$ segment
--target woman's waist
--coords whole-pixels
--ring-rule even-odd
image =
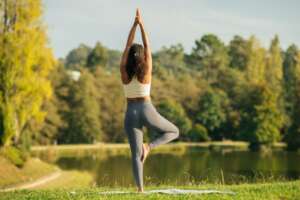
[[[150,94],[149,96],[145,96],[135,97],[128,97],[126,98],[128,103],[139,102],[151,102],[151,99]]]

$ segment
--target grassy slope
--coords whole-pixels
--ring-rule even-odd
[[[32,181],[49,174],[54,172],[59,169],[54,166],[46,163],[36,158],[30,158],[21,169],[15,166],[9,161],[3,157],[1,155],[0,158],[0,188],[8,187],[9,186],[26,182]]]
[[[173,199],[191,199],[214,200],[228,200],[230,199],[241,200],[293,200],[300,199],[300,181],[294,181],[290,182],[285,182],[252,184],[232,185],[230,186],[214,185],[182,186],[182,187],[177,186],[176,188],[195,189],[209,189],[230,190],[237,193],[234,195],[223,194],[191,195],[174,195],[157,194],[147,195],[147,199],[158,199],[162,200]],[[81,188],[83,189],[71,190],[64,189],[46,190],[34,190],[32,191],[26,190],[15,192],[2,193],[0,196],[0,200],[8,200],[12,199],[17,200],[23,200],[27,199],[36,200],[40,199],[47,200],[66,200],[64,199],[80,200],[113,199],[118,200],[145,199],[146,195],[142,194],[111,195],[101,195],[97,193],[104,190],[113,190],[106,188]],[[160,186],[156,187],[149,187],[146,189],[154,189],[169,188],[172,186]],[[134,187],[127,190],[133,191]],[[125,187],[120,189],[125,190]]]
[[[35,188],[36,189],[68,189],[72,188],[73,189],[77,188],[88,187],[92,184],[93,180],[93,178],[91,174],[87,172],[82,172],[74,170],[70,171],[61,171],[61,177],[60,175],[57,179],[53,180],[46,184],[41,185]]]

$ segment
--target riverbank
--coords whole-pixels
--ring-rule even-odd
[[[228,148],[247,149],[249,144],[248,142],[238,141],[214,141],[210,142],[174,142],[159,146],[153,150],[159,150],[170,149],[172,150],[178,148],[190,147],[209,148]],[[120,150],[124,149],[129,148],[129,144],[127,143],[98,143],[94,144],[90,144],[62,145],[34,146],[30,149],[35,152],[37,151],[52,150],[64,151],[73,150],[80,150],[101,149],[111,149]],[[271,148],[280,148],[282,149],[286,147],[286,143],[274,143]]]
[[[177,189],[215,189],[223,191],[233,191],[235,195],[227,194],[221,194],[181,195],[151,194],[125,194],[109,195],[99,194],[99,192],[104,191],[120,190],[125,191],[135,191],[135,188],[102,188],[104,187],[97,188],[65,189],[39,190],[26,190],[2,193],[0,197],[1,200],[11,200],[9,199],[20,200],[27,199],[36,200],[40,199],[47,200],[63,200],[67,199],[78,200],[85,200],[108,199],[117,200],[146,199],[157,199],[161,200],[178,199],[191,199],[214,200],[232,200],[230,199],[240,200],[267,199],[278,200],[282,199],[287,200],[295,200],[300,198],[300,181],[292,181],[290,182],[281,182],[267,183],[251,184],[229,185],[216,185],[212,184],[184,186],[176,186]],[[159,189],[174,188],[176,187],[160,185],[162,186],[156,186],[146,187],[146,190]]]

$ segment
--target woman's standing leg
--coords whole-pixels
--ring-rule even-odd
[[[138,110],[132,106],[130,106],[127,111],[126,114],[124,127],[125,125],[125,131],[128,137],[128,139],[130,146],[131,151],[132,167],[134,178],[139,190],[139,191],[143,191],[143,165],[141,159],[142,154],[143,136],[142,127],[140,123],[139,122]]]
[[[169,121],[157,112],[156,108],[153,106],[152,102],[148,102],[150,103],[145,104],[143,109],[142,116],[143,124],[144,124],[149,128],[160,133],[162,135],[160,136],[149,143],[149,148],[152,149],[157,146],[163,144],[165,144],[179,137],[179,131],[178,127]]]

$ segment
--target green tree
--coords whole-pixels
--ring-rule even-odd
[[[50,77],[54,90],[52,97],[46,101],[43,106],[43,110],[47,113],[44,123],[36,130],[34,132],[31,137],[34,144],[41,144],[43,145],[56,143],[57,141],[59,132],[64,130],[67,126],[66,121],[63,114],[69,112],[70,110],[68,103],[66,100],[70,93],[70,89],[73,82],[71,78],[67,73],[62,62],[59,62],[56,70],[52,71]]]
[[[96,83],[95,86],[98,94],[97,101],[101,111],[99,118],[101,119],[103,134],[103,141],[108,142],[124,142],[127,137],[125,133],[123,124],[125,108],[126,108],[125,102],[126,102],[121,82],[120,77],[116,75],[119,69],[114,70],[111,72],[106,69],[101,68],[97,68],[94,74]]]
[[[195,43],[196,46],[192,49],[192,52],[190,56],[190,59],[193,65],[195,65],[196,69],[202,70],[201,71],[204,79],[210,82],[215,82],[218,72],[219,69],[228,65],[229,60],[226,48],[223,42],[216,36],[212,34],[207,34],[209,35],[204,35],[200,40],[196,40]]]
[[[230,57],[230,62],[229,66],[240,70],[245,70],[248,62],[248,44],[247,40],[246,40],[240,36],[234,36],[234,37],[230,42],[228,49],[228,53]]]
[[[281,50],[278,36],[276,35],[272,41],[269,50],[267,54],[265,80],[266,78],[267,87],[269,87],[272,92],[274,96],[274,100],[277,106],[278,110],[284,119],[285,123],[287,121],[287,117],[285,113],[284,103],[283,86],[283,63],[282,52]]]
[[[156,64],[161,66],[165,68],[167,72],[176,74],[186,69],[186,65],[184,59],[184,49],[181,43],[176,45],[172,45],[169,47],[164,47],[154,54],[153,59],[154,60],[156,61]]]
[[[191,122],[189,118],[187,116],[184,109],[183,109],[181,105],[173,100],[167,99],[158,104],[158,109],[162,116],[163,116],[169,120],[176,125],[179,129],[181,134],[180,135],[182,136],[186,136],[191,127]]]
[[[287,141],[289,150],[295,150],[299,148],[300,148],[300,98],[300,53],[298,50],[298,54],[295,60],[291,60],[296,57],[287,57],[287,59],[292,59],[289,61],[293,64],[293,72],[294,72],[293,76],[295,85],[293,86],[293,90],[289,90],[286,92],[295,92],[293,93],[287,94],[287,97],[293,97],[292,101],[293,105],[292,106],[293,110],[289,110],[291,118],[291,125],[288,130],[287,136],[285,140]],[[285,81],[289,84],[291,82]]]
[[[122,52],[118,51],[119,50],[114,50],[108,49],[108,57],[107,64],[105,64],[109,67],[108,69],[110,70],[115,69],[119,69],[120,62],[121,58]]]
[[[99,42],[97,42],[95,46],[92,50],[88,56],[87,61],[87,67],[93,69],[98,66],[106,67],[106,65],[108,61],[108,52],[106,48]]]
[[[65,131],[61,132],[59,136],[59,143],[92,143],[101,140],[102,129],[101,128],[101,123],[99,119],[99,114],[100,110],[99,105],[97,101],[97,97],[98,93],[95,87],[95,81],[93,75],[86,70],[82,70],[82,74],[78,82],[74,82],[70,89],[70,102],[69,100],[71,110],[67,113],[66,118],[68,122],[68,126]]]
[[[291,45],[286,51],[284,54],[283,73],[284,85],[285,109],[287,114],[289,118],[289,124],[291,124],[293,119],[294,111],[295,113],[294,108],[296,104],[296,90],[297,92],[296,86],[297,81],[300,77],[298,73],[297,72],[299,68],[299,62],[298,58],[299,50],[297,46],[295,45]]]
[[[245,97],[249,100],[244,99],[244,105],[242,114],[241,131],[241,137],[246,140],[250,142],[250,148],[256,149],[263,145],[267,146],[271,144],[280,140],[281,138],[280,130],[283,125],[284,119],[277,105],[276,101],[277,97],[269,87],[265,84],[261,85],[256,85],[252,86],[249,92],[249,96]]]
[[[257,84],[261,83],[265,81],[266,61],[266,50],[262,47],[261,46],[259,41],[253,36],[248,40],[248,53],[247,51],[248,57],[248,61],[246,66],[245,75],[247,81],[251,84]]]
[[[272,41],[269,49],[267,57],[266,70],[266,80],[270,86],[273,90],[275,92],[281,95],[283,83],[283,62],[281,50],[278,36],[275,36],[275,37]]]
[[[86,66],[89,54],[91,53],[92,49],[88,46],[84,44],[80,44],[79,47],[76,48],[70,51],[66,57],[65,64],[66,68],[71,69],[79,70],[82,67]]]
[[[10,145],[13,137],[16,144],[21,136],[26,131],[31,120],[35,120],[37,124],[43,123],[46,113],[40,110],[44,100],[50,98],[52,90],[50,82],[48,79],[48,74],[54,66],[54,58],[51,50],[48,46],[46,31],[41,19],[42,11],[41,0],[17,0],[13,1],[9,0],[3,0],[0,4],[0,40],[1,44],[0,51],[0,109],[1,123],[1,145]]]
[[[224,91],[217,89],[208,89],[203,95],[200,100],[199,105],[199,109],[198,113],[196,117],[196,121],[202,124],[206,127],[209,132],[211,138],[216,139],[222,139],[223,137],[222,133],[218,131],[222,125],[226,120],[226,113],[225,106],[228,102],[227,103],[228,99],[226,93],[224,93]]]

